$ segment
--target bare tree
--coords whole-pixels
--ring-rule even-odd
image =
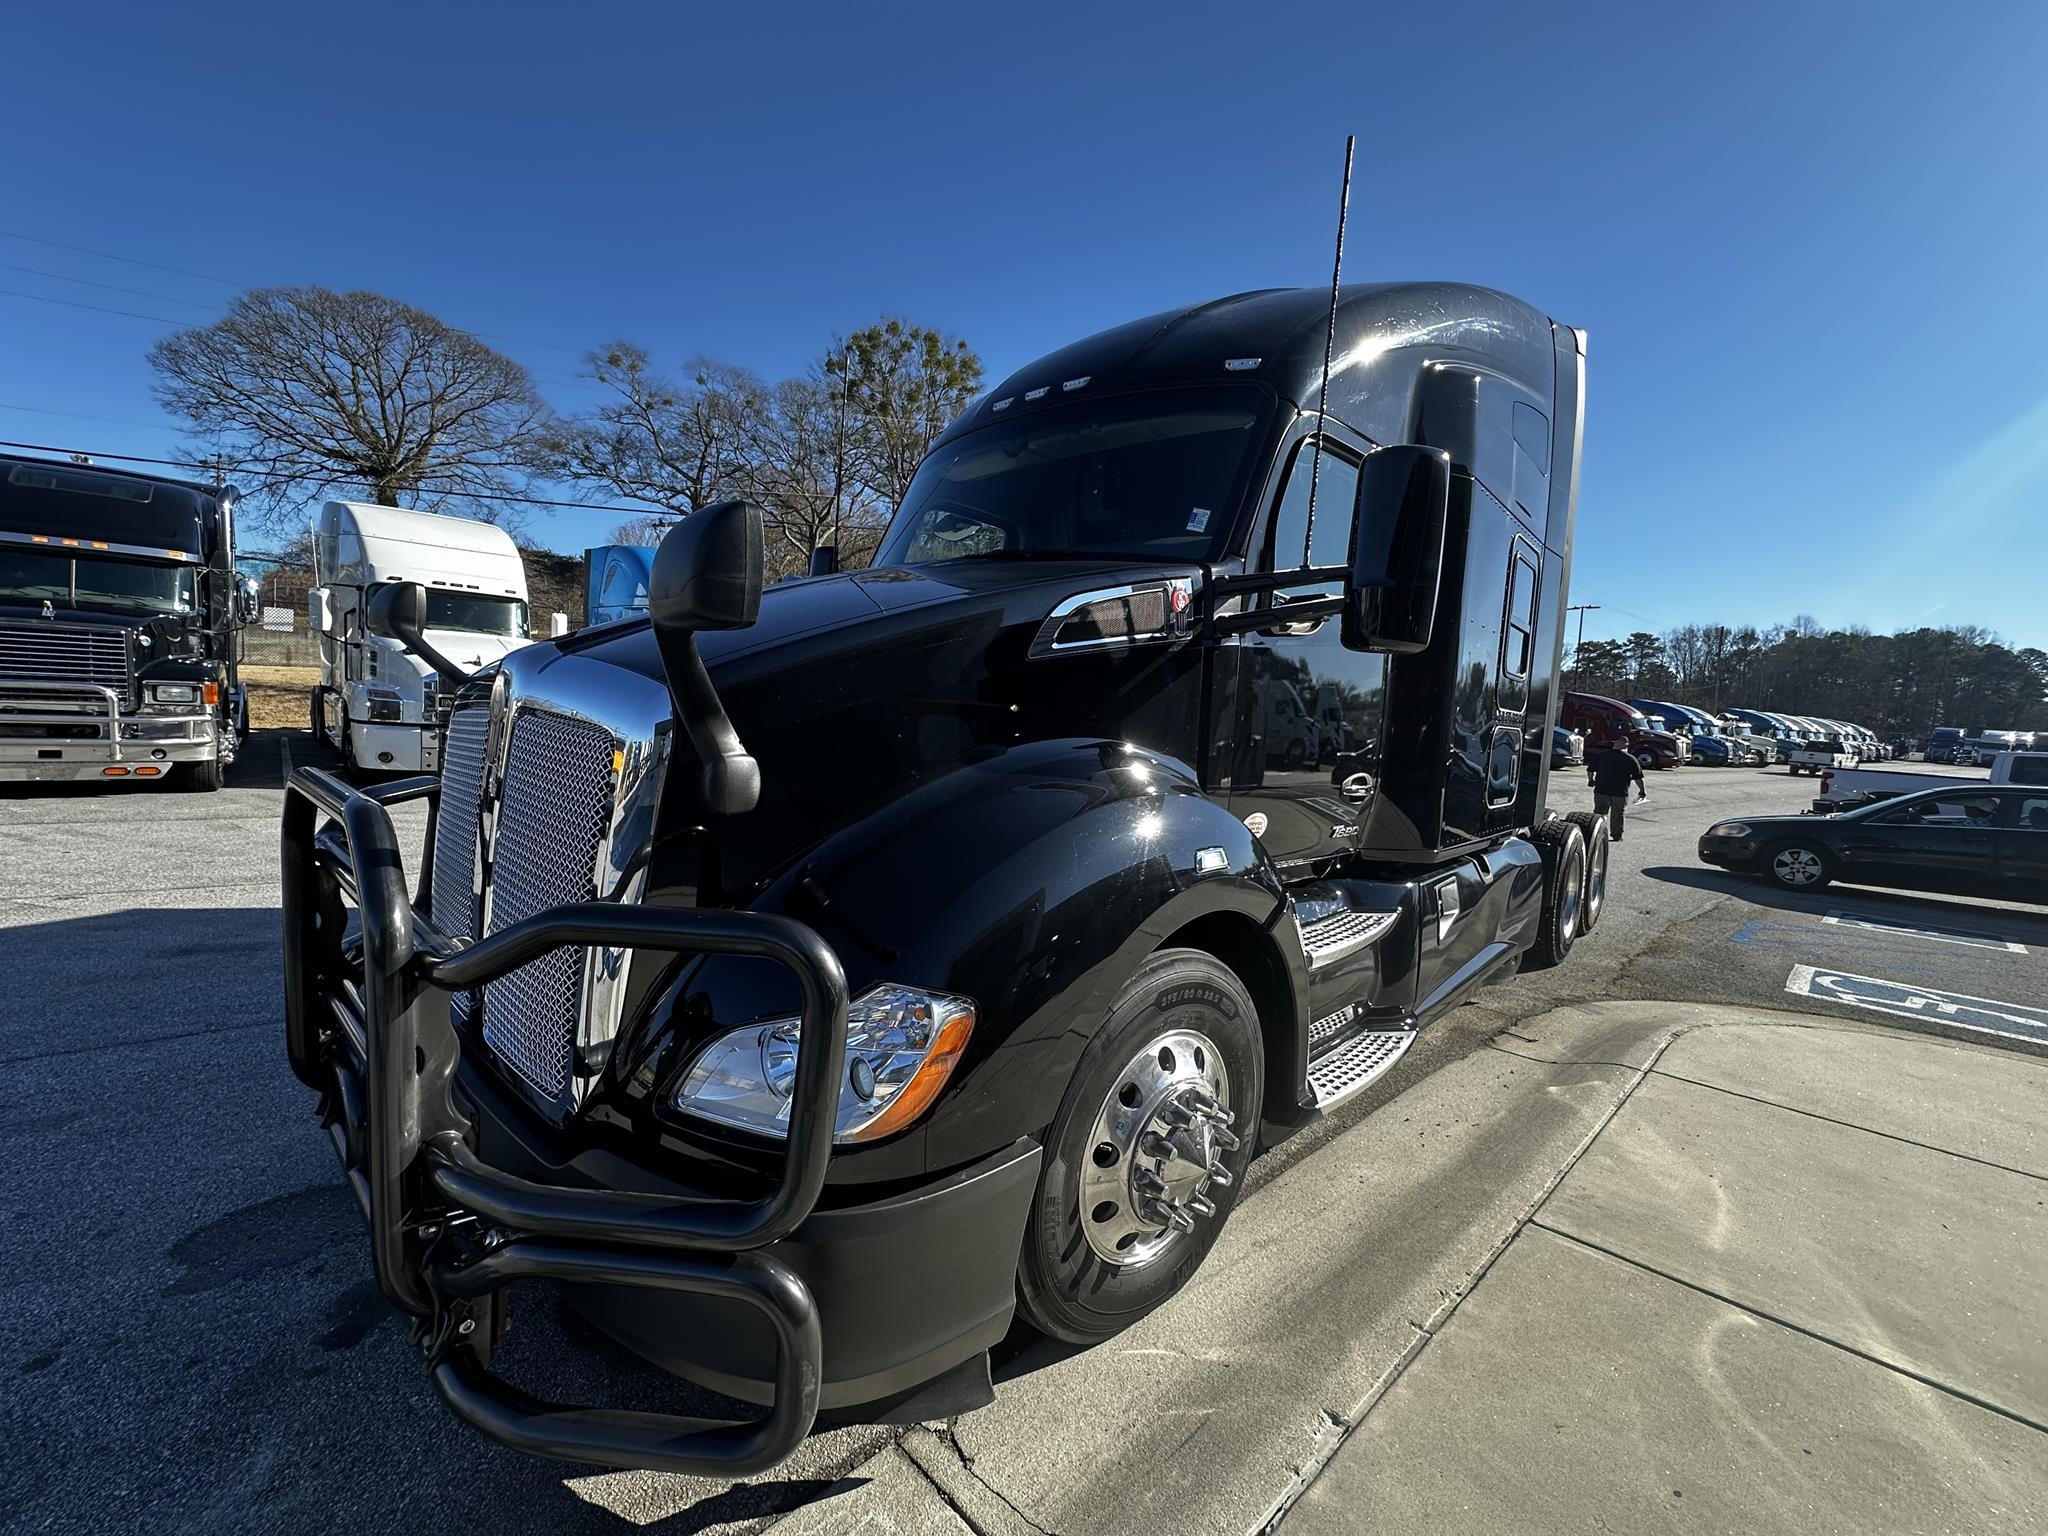
[[[933,442],[972,399],[982,380],[982,362],[964,340],[890,317],[837,341],[818,367],[825,386],[838,394],[841,480],[894,509]]]
[[[233,300],[223,320],[162,338],[148,354],[161,403],[202,441],[190,454],[196,462],[227,461],[244,491],[273,507],[339,490],[367,495],[377,503],[437,502],[515,492],[521,485],[547,413],[525,368],[423,310],[379,294],[314,287],[255,289]]]
[[[770,576],[796,573],[806,568],[813,550],[836,543],[843,566],[865,566],[879,543],[890,510],[865,493],[841,494],[836,475],[838,438],[836,404],[830,387],[818,380],[793,379],[774,387],[769,408],[756,418],[749,439],[744,491],[766,507]]]
[[[613,545],[657,546],[669,527],[673,526],[674,519],[653,514],[624,521],[613,528],[610,538]]]
[[[592,353],[587,360],[589,376],[614,391],[616,398],[573,420],[555,423],[545,435],[541,460],[551,477],[593,485],[682,515],[735,492],[747,463],[746,448],[755,419],[770,407],[770,388],[748,370],[698,357],[685,364],[683,379],[673,379],[654,368],[644,348],[621,341]]]

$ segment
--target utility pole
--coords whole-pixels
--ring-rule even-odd
[[[1583,644],[1584,614],[1589,611],[1597,611],[1601,605],[1590,604],[1569,605],[1566,612],[1579,614],[1577,634],[1574,646],[1571,671],[1576,672],[1578,668],[1578,656]]]

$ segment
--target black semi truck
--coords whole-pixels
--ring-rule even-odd
[[[246,707],[237,668],[240,628],[254,616],[256,592],[233,566],[234,490],[119,470],[0,454],[0,780],[164,782],[217,791],[246,731]]]
[[[908,1421],[988,1401],[988,1352],[1017,1317],[1081,1344],[1111,1337],[1185,1286],[1219,1235],[1253,1154],[1385,1074],[1430,1021],[1524,965],[1556,963],[1600,915],[1608,850],[1602,822],[1545,808],[1582,425],[1584,337],[1497,291],[1419,282],[1327,292],[1255,291],[1125,325],[1046,356],[1000,384],[939,438],[896,514],[874,567],[761,588],[761,514],[729,502],[682,519],[656,554],[648,615],[518,651],[458,685],[440,775],[360,791],[315,768],[293,776],[282,830],[287,1047],[369,1220],[376,1273],[456,1414],[516,1448],[589,1462],[742,1475],[787,1455],[822,1407]],[[730,1425],[538,1400],[491,1370],[511,1281],[541,1277],[638,1354],[762,1410]],[[388,808],[430,801],[429,852],[409,892]],[[370,620],[427,655],[416,593],[392,586]]]

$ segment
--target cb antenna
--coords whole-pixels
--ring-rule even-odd
[[[1318,419],[1302,557],[1302,566],[1309,566],[1320,474],[1324,422],[1326,418],[1328,386],[1332,365],[1349,197],[1355,148],[1355,135],[1347,135],[1331,288],[1330,308],[1326,330],[1325,347],[1318,399]]]

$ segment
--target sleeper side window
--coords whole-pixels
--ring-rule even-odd
[[[1315,516],[1312,543],[1304,559],[1311,485],[1315,472],[1315,438],[1305,439],[1296,450],[1273,522],[1266,552],[1267,569],[1275,572],[1303,567],[1345,566],[1349,561],[1353,515],[1360,475],[1359,462],[1328,441],[1323,444],[1319,484],[1315,491]],[[1327,584],[1303,591],[1337,590]]]

